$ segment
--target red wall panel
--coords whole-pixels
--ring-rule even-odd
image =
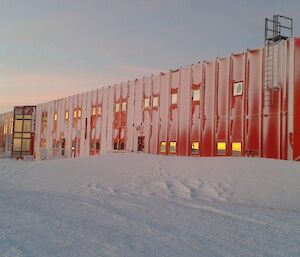
[[[261,141],[262,105],[263,78],[262,76],[263,54],[263,49],[256,49],[258,50],[249,51],[247,55],[248,62],[247,71],[247,90],[246,117],[245,154],[251,156],[261,156]]]
[[[167,146],[168,144],[168,135],[169,127],[168,123],[169,119],[169,114],[170,94],[170,73],[164,73],[166,74],[161,74],[160,89],[160,110],[159,115],[160,113],[159,124],[159,142],[165,142]],[[168,146],[165,151],[167,152],[160,151],[161,154],[167,153]]]
[[[293,119],[294,121],[294,125],[293,140],[292,138],[293,144],[293,159],[300,159],[300,40],[299,38],[294,40],[294,57],[295,57],[294,61],[295,65],[294,76],[294,115]]]
[[[191,86],[193,90],[200,90],[200,101],[192,101],[190,106],[189,104],[189,111],[191,116],[190,119],[190,137],[189,154],[197,155],[201,155],[202,141],[201,139],[202,135],[202,130],[203,126],[202,125],[203,117],[204,97],[204,65],[203,63],[199,63],[192,66],[192,76],[191,80],[192,80]],[[191,145],[194,141],[194,143],[199,143],[200,148],[198,152],[198,154],[196,150],[193,154],[191,150]],[[191,99],[192,95],[190,95]]]
[[[217,67],[217,80],[216,93],[216,98],[215,129],[216,133],[215,140],[216,141],[215,146],[216,147],[217,142],[224,142],[228,145],[229,128],[228,127],[228,119],[229,107],[228,109],[229,99],[230,79],[229,74],[230,62],[230,58],[223,58],[218,60]],[[228,149],[223,154],[228,154]]]
[[[160,106],[159,108],[160,96],[160,75],[150,77],[152,78],[152,100],[151,119],[151,123],[150,132],[149,138],[150,136],[150,141],[149,152],[154,154],[158,153],[159,143],[159,129],[160,121],[159,123],[160,118],[159,114]],[[155,96],[157,100],[158,98],[158,105],[157,107],[153,106],[153,100]]]
[[[210,156],[214,155],[215,144],[214,135],[214,128],[215,106],[215,94],[216,72],[216,62],[215,61],[211,62],[206,62],[204,65],[205,72],[204,85],[201,92],[203,96],[202,98],[203,100],[202,106],[203,110],[202,128],[203,126],[201,150],[202,156]]]
[[[169,116],[169,120],[168,133],[169,131],[168,140],[169,144],[168,145],[168,153],[171,154],[177,154],[178,142],[178,125],[179,115],[178,111],[180,98],[180,92],[179,88],[180,80],[180,71],[178,68],[178,70],[170,72],[171,79],[170,88],[170,93],[169,91],[170,97]],[[176,143],[176,148],[174,151],[170,146],[170,142]]]
[[[144,152],[148,153],[149,151],[150,145],[149,147],[150,141],[150,136],[151,116],[151,103],[152,79],[150,76],[149,78],[145,78],[144,83],[144,91],[143,100],[148,99],[149,103],[149,107],[145,108],[147,107],[143,106],[143,126],[144,144]]]
[[[180,75],[180,80],[179,103],[179,122],[178,127],[179,125],[178,146],[178,155],[189,155],[191,147],[190,138],[189,134],[190,134],[191,102],[191,83],[192,85],[191,79],[192,65],[187,67],[181,68]],[[197,140],[199,140],[199,136],[198,138]],[[199,130],[199,125],[198,128]]]
[[[237,142],[242,142],[242,150],[241,155],[245,154],[244,153],[244,108],[245,100],[247,92],[247,87],[245,79],[246,73],[246,53],[241,53],[243,54],[238,54],[232,55],[232,67],[231,71],[232,75],[230,95],[231,95],[230,124],[230,140],[228,148],[231,155],[238,155],[232,149],[232,143]],[[243,82],[243,91],[242,95],[237,96],[233,96],[234,82]]]

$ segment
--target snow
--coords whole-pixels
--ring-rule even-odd
[[[241,256],[300,257],[300,164],[295,162],[253,158],[204,158],[161,156],[143,154],[119,153],[112,153],[95,157],[72,159],[28,162],[5,159],[0,159],[0,257],[52,257],[81,256],[85,257],[102,256],[151,256],[155,257],[216,256],[232,257]]]

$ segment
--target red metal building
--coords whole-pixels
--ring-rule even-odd
[[[257,49],[231,54],[230,56],[196,64],[144,78],[41,104],[36,105],[34,154],[40,158],[88,156],[114,151],[140,151],[155,154],[190,156],[251,156],[281,159],[296,160],[300,158],[300,38],[293,38],[273,43]]]

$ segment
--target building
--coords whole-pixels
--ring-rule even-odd
[[[5,151],[12,149],[13,156],[33,155],[38,158],[76,157],[102,154],[112,151],[127,151],[157,154],[189,156],[250,156],[294,160],[300,159],[300,38],[290,38],[271,43],[257,49],[232,54],[226,57],[194,64],[174,70],[76,95],[36,105],[29,113],[22,108],[22,116],[18,116],[23,123],[26,118],[31,125],[24,131],[16,128],[19,107],[14,110],[14,134],[22,138],[13,137],[13,147],[7,145],[6,133],[11,114],[0,115],[0,148]],[[26,144],[25,152],[21,152],[23,144]]]

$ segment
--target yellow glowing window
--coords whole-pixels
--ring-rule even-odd
[[[77,118],[77,112],[78,111],[74,110],[73,115],[74,118]]]
[[[242,150],[242,146],[241,142],[233,142],[232,145],[232,151],[239,152],[243,151]]]
[[[158,107],[159,103],[159,97],[158,96],[154,96],[153,98],[152,105],[154,107]]]
[[[122,105],[122,111],[126,111],[127,107],[127,102],[123,102]]]
[[[31,132],[31,122],[32,124],[31,120],[24,120],[23,123],[23,130],[22,128],[23,132]]]
[[[21,120],[15,120],[15,125],[14,126],[15,132],[22,132],[23,126],[23,121]]]
[[[82,110],[80,109],[78,109],[78,118],[81,118],[82,114]]]
[[[98,108],[94,107],[92,109],[92,116],[96,116],[97,114],[97,109]]]
[[[217,145],[217,150],[220,151],[225,151],[226,149],[226,143],[224,142],[218,142]]]
[[[199,142],[192,142],[192,153],[198,153],[199,151]]]
[[[144,101],[144,108],[149,108],[150,106],[150,99],[149,98],[145,98]]]
[[[58,118],[58,114],[56,112],[54,115],[54,119],[56,122]]]
[[[24,115],[24,119],[28,119],[31,120],[32,119],[32,115]]]
[[[119,112],[120,110],[120,104],[118,103],[116,104],[115,105],[115,112]]]
[[[164,140],[162,143],[161,141],[160,148],[160,152],[162,153],[166,153],[166,143]]]
[[[173,142],[170,142],[170,153],[176,153],[176,145],[177,145],[175,141],[171,141]]]
[[[8,128],[7,130],[7,125],[4,125],[3,132],[3,134],[7,134]]]
[[[65,113],[65,120],[68,120],[69,118],[69,112],[67,110]]]
[[[172,93],[171,96],[171,102],[172,106],[173,104],[177,104],[177,102],[178,98],[177,93]]]
[[[13,143],[14,152],[15,151],[21,151],[21,147],[22,141],[23,140],[19,139],[14,138]]]

